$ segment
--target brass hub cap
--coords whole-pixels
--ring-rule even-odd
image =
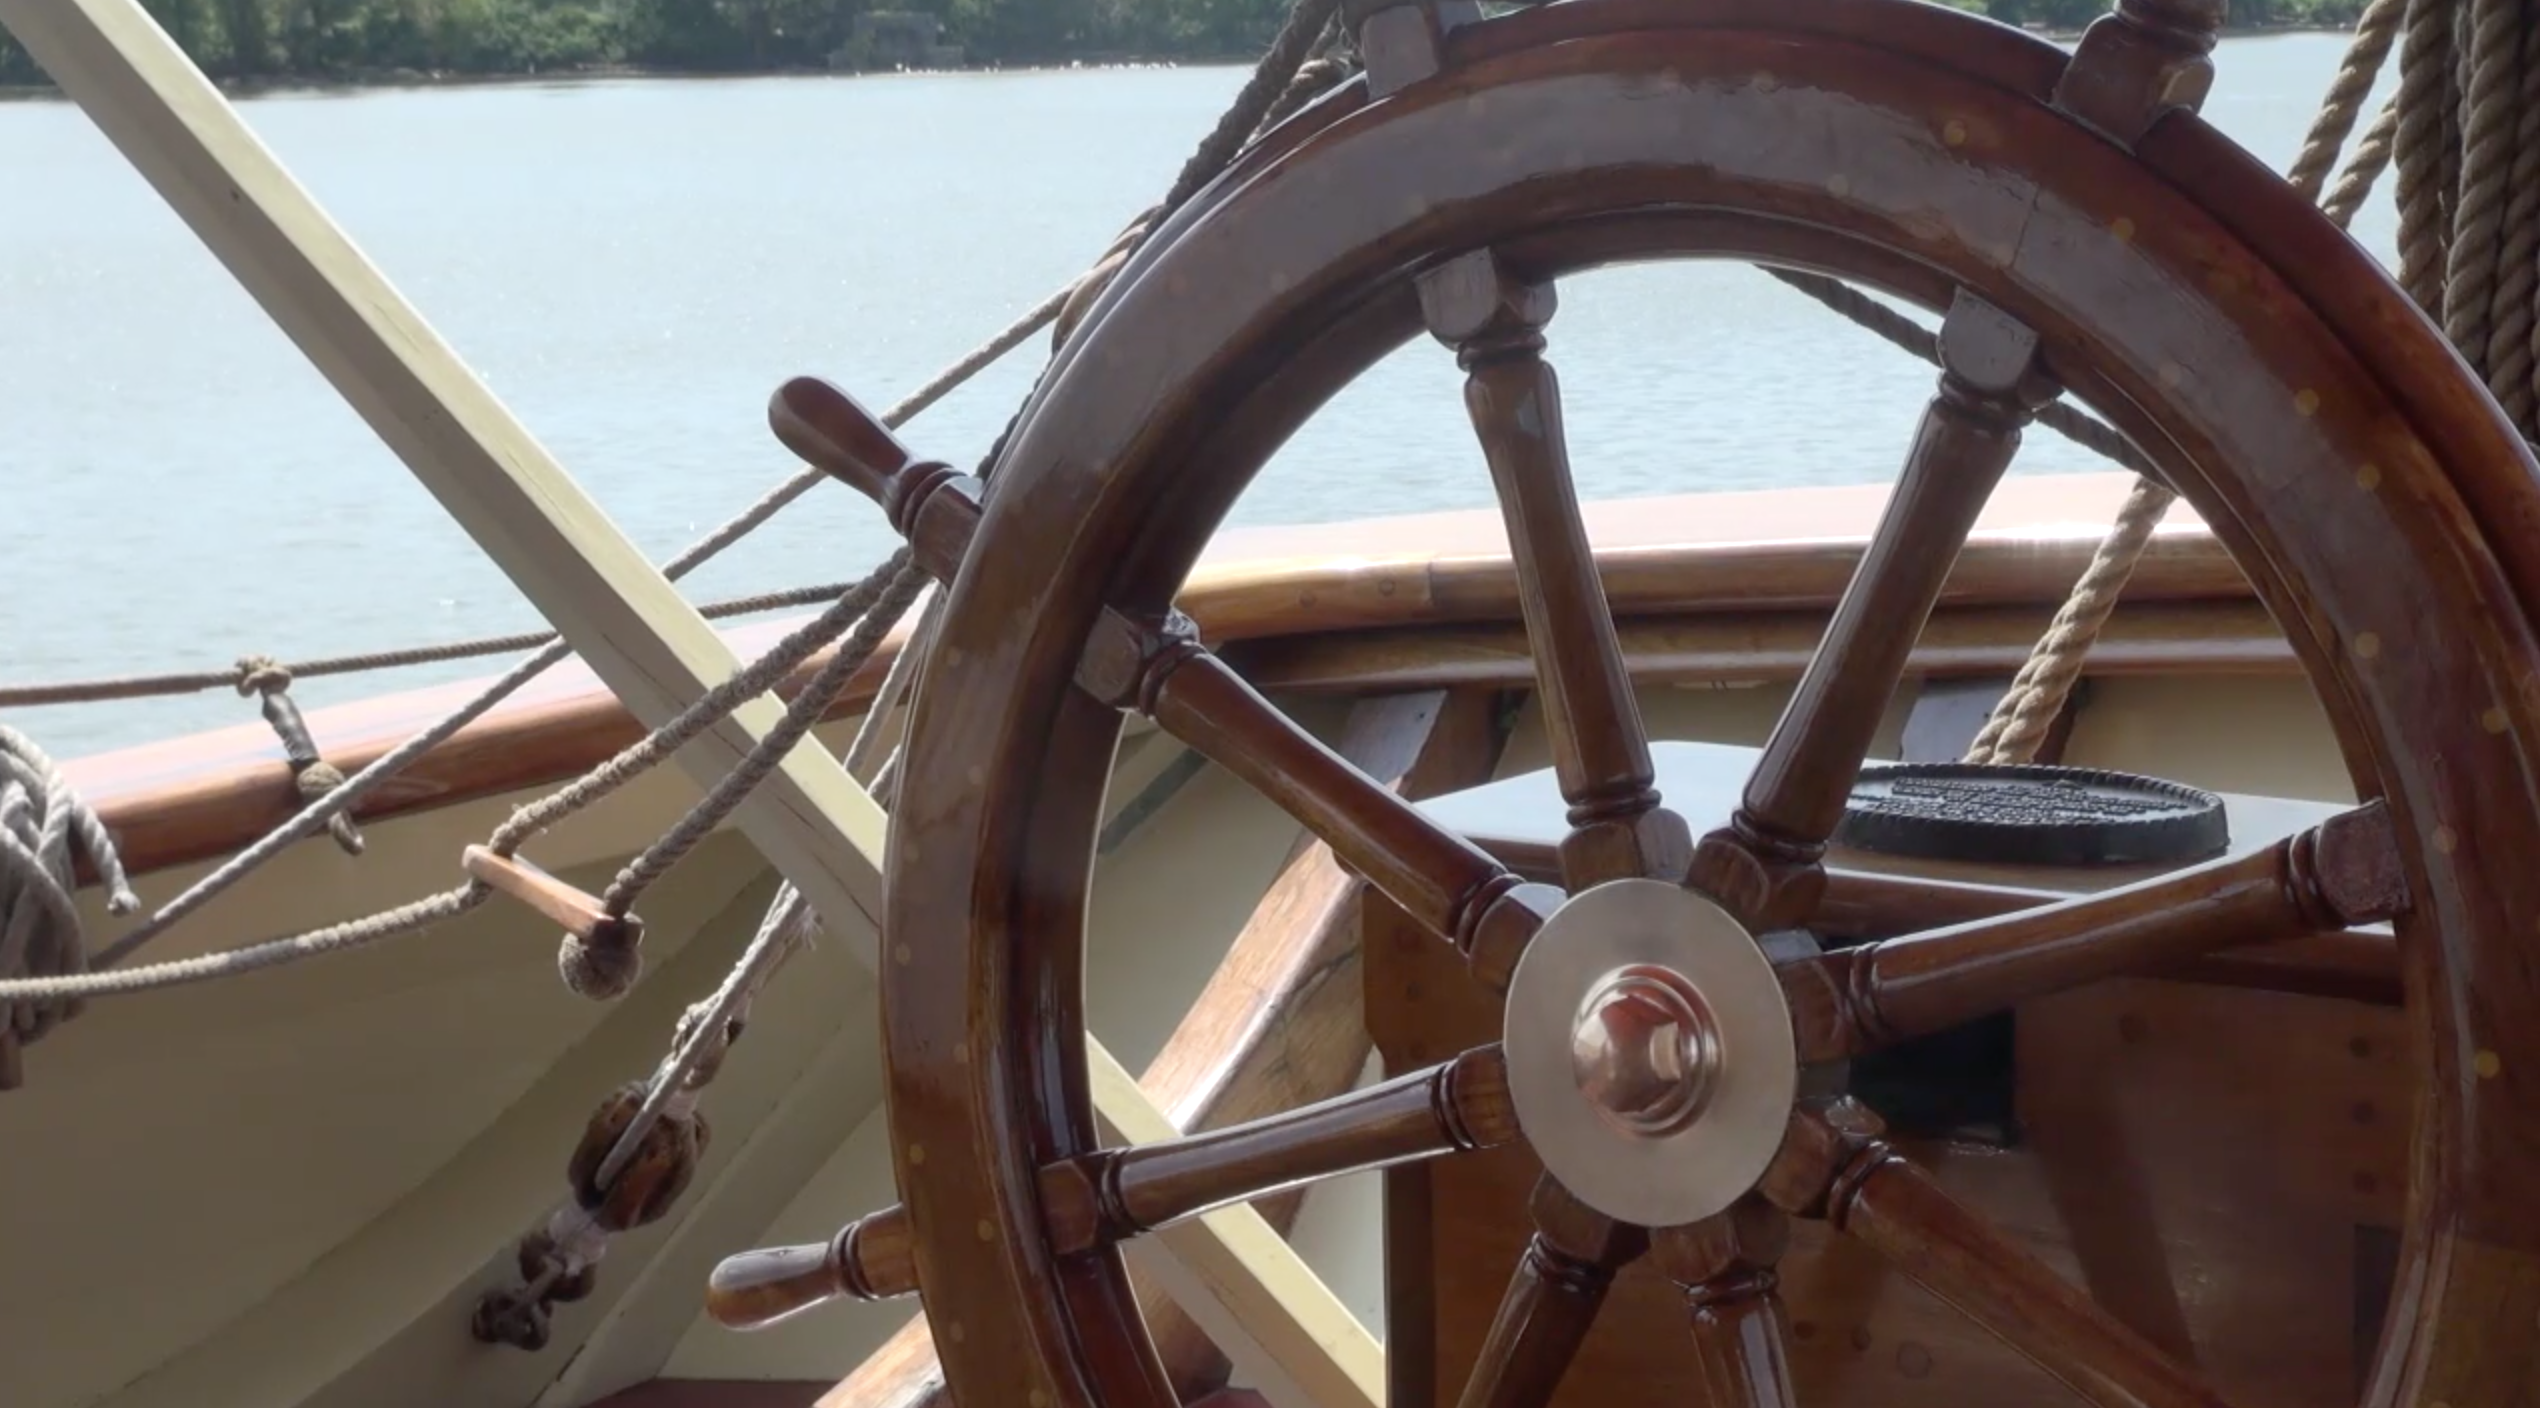
[[[1725,1209],[1753,1186],[1781,1144],[1798,1081],[1795,1045],[1779,981],[1752,937],[1718,905],[1673,883],[1629,878],[1585,890],[1558,909],[1533,939],[1512,978],[1506,1009],[1504,1040],[1516,1116],[1545,1169],[1584,1202],[1610,1216],[1653,1228],[1694,1222]]]
[[[1585,1001],[1572,1041],[1573,1072],[1581,1090],[1608,1120],[1629,1134],[1662,1135],[1683,1127],[1700,1113],[1718,1073],[1720,1046],[1717,1027],[1698,993],[1675,972],[1650,965],[1630,965],[1605,976]]]

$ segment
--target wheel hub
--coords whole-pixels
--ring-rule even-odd
[[[1789,1014],[1771,964],[1744,928],[1711,901],[1670,882],[1631,878],[1594,887],[1570,899],[1545,922],[1512,976],[1503,1036],[1519,1125],[1549,1173],[1583,1201],[1610,1216],[1653,1228],[1694,1222],[1725,1209],[1755,1184],[1781,1143],[1799,1080]]]
[[[1633,965],[1613,971],[1592,990],[1573,1034],[1573,1072],[1582,1093],[1613,1123],[1631,1134],[1662,1135],[1683,1127],[1699,1115],[1718,1073],[1720,1050],[1718,1028],[1697,991],[1671,970],[1651,965]]]

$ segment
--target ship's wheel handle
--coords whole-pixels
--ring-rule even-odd
[[[777,438],[807,463],[874,500],[883,509],[893,528],[909,541],[919,566],[940,581],[951,582],[979,519],[977,482],[941,461],[921,459],[873,414],[839,388],[814,377],[798,377],[784,384],[771,398],[767,418]]]

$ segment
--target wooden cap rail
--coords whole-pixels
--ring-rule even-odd
[[[1214,643],[1252,642],[1236,660],[1264,686],[1382,690],[1421,680],[1520,677],[1508,656],[1518,611],[1514,571],[1497,512],[1482,510],[1222,532],[1177,600]],[[1884,486],[1869,485],[1582,503],[1636,676],[1783,678],[1794,675],[1856,564]],[[114,832],[134,875],[229,854],[290,817],[302,801],[268,729],[251,724],[69,761],[63,769]],[[1959,558],[1913,668],[1993,668],[2019,659],[2090,554],[2129,477],[2090,475],[2006,480]],[[562,780],[610,757],[644,732],[585,666],[570,660],[421,759],[354,810],[368,824]],[[2181,510],[2154,541],[2092,666],[2176,670],[2291,667],[2289,653],[2218,543]],[[464,681],[311,711],[307,723],[338,768],[356,772],[474,691]],[[892,641],[849,684],[830,716],[848,718],[866,706],[897,653]],[[738,655],[751,655],[796,623],[782,619],[724,631]],[[1984,649],[1953,647],[1966,615],[2018,617],[1979,631]],[[789,698],[827,659],[824,653],[777,686]],[[2138,616],[2161,638],[2138,651]],[[1774,648],[1757,649],[1757,628],[1768,628]]]

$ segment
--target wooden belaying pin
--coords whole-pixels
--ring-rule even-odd
[[[463,852],[463,867],[472,877],[524,904],[564,929],[567,935],[559,952],[559,972],[570,989],[597,1000],[610,1000],[630,989],[641,971],[642,922],[638,916],[611,916],[600,900],[517,857],[505,856],[478,844]]]

